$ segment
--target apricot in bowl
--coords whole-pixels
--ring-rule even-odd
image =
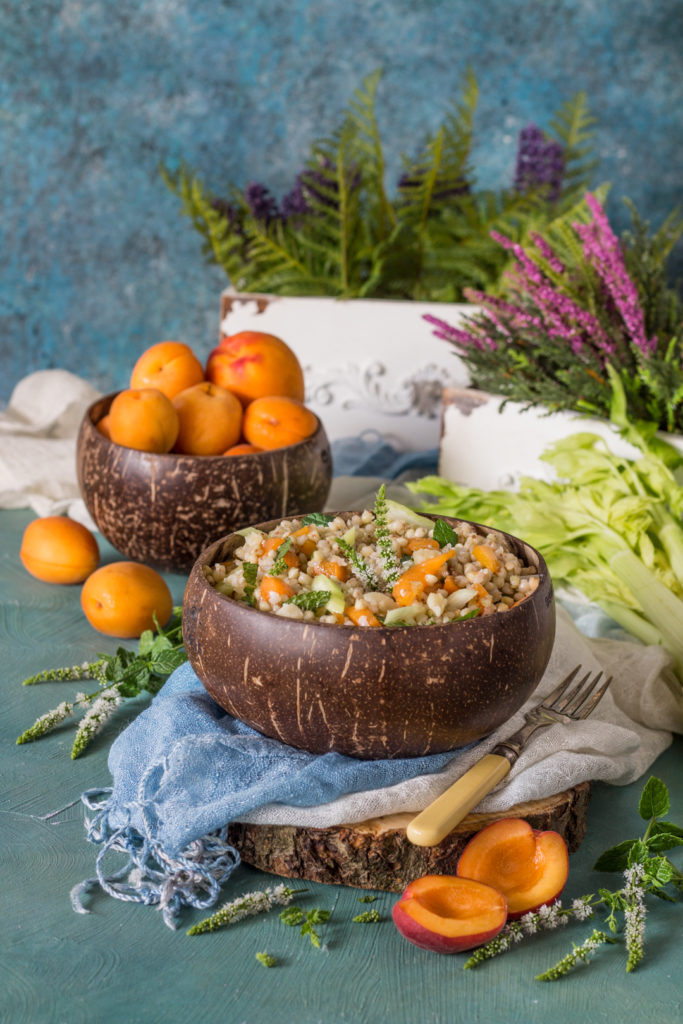
[[[82,497],[101,534],[125,557],[164,571],[187,573],[202,550],[215,538],[255,522],[321,508],[328,497],[332,475],[330,445],[322,423],[316,417],[314,433],[298,443],[267,451],[239,453],[227,457],[222,454],[208,455],[145,452],[119,445],[97,428],[108,413],[117,394],[110,394],[92,403],[82,419],[77,442],[77,474]]]

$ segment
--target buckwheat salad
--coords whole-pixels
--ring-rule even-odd
[[[245,541],[231,552],[230,560],[203,567],[207,579],[220,593],[266,612],[291,619],[362,627],[432,625],[506,612],[536,591],[539,581],[537,570],[520,559],[510,548],[503,535],[493,530],[479,532],[471,523],[430,519],[386,498],[381,487],[372,510],[334,516],[320,512],[284,520],[267,533],[252,527],[239,532]]]

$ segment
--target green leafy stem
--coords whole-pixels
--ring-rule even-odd
[[[146,692],[155,696],[166,680],[187,658],[182,638],[181,607],[176,607],[168,624],[163,628],[156,624],[156,631],[146,630],[140,636],[137,652],[121,647],[113,654],[99,654],[95,660],[75,666],[44,670],[24,680],[23,685],[28,686],[46,682],[64,682],[91,679],[98,683],[98,688],[90,693],[80,693],[71,701],[64,701],[38,719],[16,739],[17,745],[32,742],[48,734],[78,710],[86,710],[78,725],[71,753],[73,760],[81,755],[116,709],[125,700],[135,698]]]

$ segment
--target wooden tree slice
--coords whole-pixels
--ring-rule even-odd
[[[228,839],[239,851],[244,862],[254,867],[280,876],[367,889],[401,892],[409,882],[427,873],[453,874],[464,846],[475,832],[494,821],[508,817],[523,817],[536,829],[557,831],[565,839],[570,853],[577,850],[585,835],[587,810],[590,798],[590,783],[585,782],[551,797],[520,803],[504,812],[489,814],[470,814],[436,847],[418,847],[407,840],[406,827],[415,814],[403,813],[370,819],[360,823],[324,828],[236,823],[230,826]]]

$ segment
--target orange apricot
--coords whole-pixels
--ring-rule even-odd
[[[226,456],[234,456],[257,453],[264,450],[248,443],[239,443],[227,449],[223,454]]]
[[[96,428],[106,439],[111,439],[110,428],[110,418],[109,413],[99,420],[96,424]]]
[[[130,387],[135,389],[153,387],[163,392],[170,399],[180,392],[204,379],[203,367],[188,345],[175,341],[164,341],[147,348],[138,359],[131,374]]]
[[[297,399],[273,395],[256,399],[245,408],[242,430],[247,442],[268,450],[287,446],[300,442],[314,433],[317,426],[317,417]]]
[[[122,446],[148,452],[163,453],[170,451],[177,437],[179,426],[178,415],[170,399],[157,389],[153,388],[123,390],[114,399],[110,408],[110,437],[113,442]]]
[[[182,391],[174,397],[173,404],[178,415],[179,425],[178,435],[173,450],[185,454],[211,456],[220,454],[237,442],[240,436],[242,421],[242,406],[238,399],[228,391],[208,381],[203,381]]]
[[[65,516],[48,516],[31,521],[24,531],[20,551],[20,559],[28,572],[44,582],[66,584],[81,583],[98,567],[100,555],[98,545],[94,536],[85,526]]]
[[[270,395],[285,396],[304,401],[304,383],[303,370],[295,353],[282,339],[270,334],[254,331],[244,331],[233,335],[223,337],[217,347],[209,355],[206,367],[206,378],[234,393],[245,406],[255,399]]]
[[[145,565],[128,561],[122,561],[105,565],[88,577],[81,591],[81,606],[88,621],[94,628],[105,635],[123,638],[139,637],[145,629],[155,629],[155,618],[160,626],[164,626],[172,614],[173,602],[169,588],[159,573]]]

